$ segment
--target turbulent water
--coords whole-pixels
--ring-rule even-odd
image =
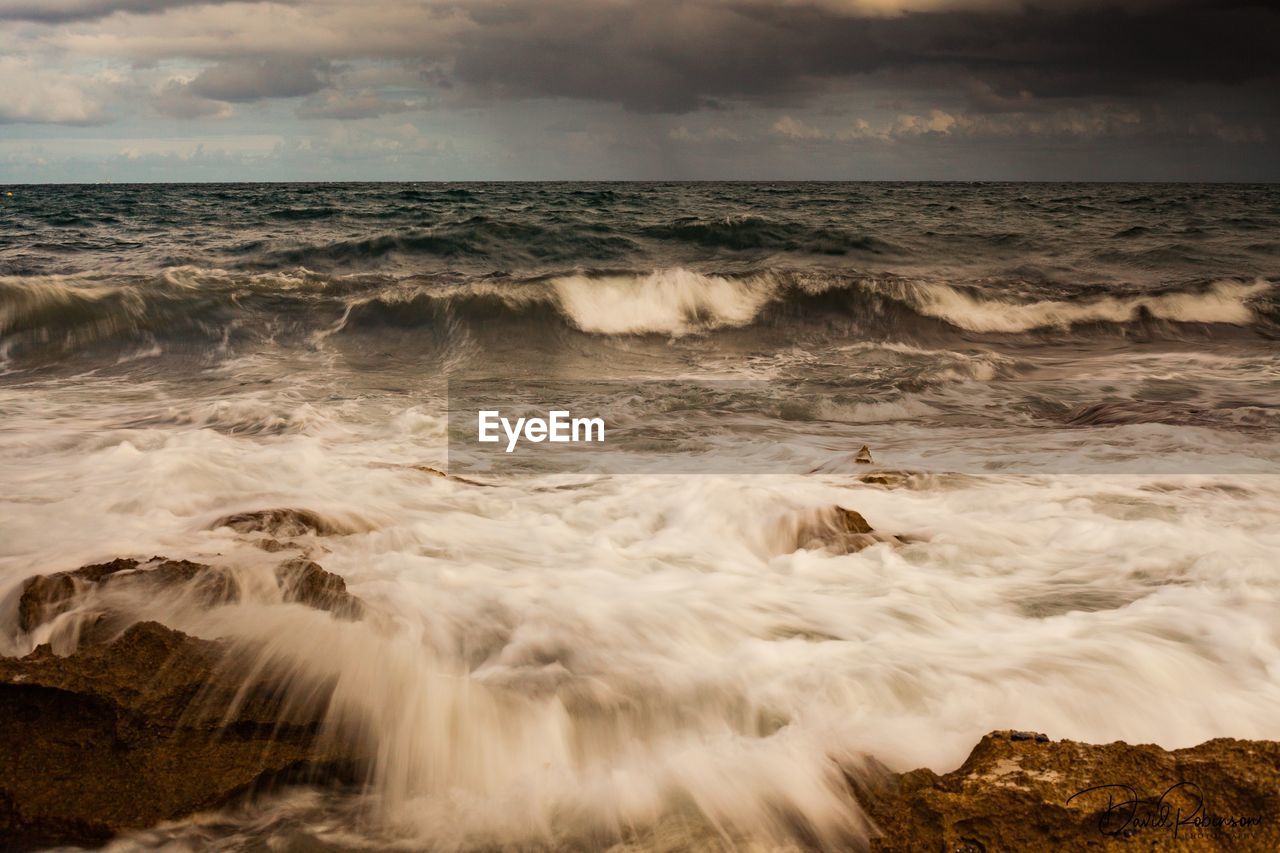
[[[355,624],[265,598],[207,610],[166,598],[132,602],[135,612],[198,636],[231,638],[248,668],[268,660],[296,674],[296,690],[331,689],[329,720],[379,757],[366,786],[354,791],[297,789],[251,806],[138,833],[121,846],[313,845],[327,850],[629,845],[637,849],[854,843],[868,831],[842,777],[868,754],[896,769],[952,770],[985,731],[1019,727],[1087,741],[1126,740],[1184,747],[1215,736],[1280,738],[1280,188],[1272,186],[977,184],[349,184],[18,187],[0,205],[0,650],[20,655],[64,629],[17,630],[13,596],[24,577],[120,556],[190,557],[268,578],[276,559],[213,520],[239,510],[301,506],[333,520],[336,532],[310,543],[372,613]],[[658,431],[687,447],[690,473],[496,474],[481,485],[422,472],[446,466],[448,382],[463,379],[522,385],[608,382],[620,411],[658,387],[678,401],[632,417],[627,442]],[[876,530],[902,538],[853,553],[795,546],[794,528],[834,504],[859,510]],[[897,489],[862,482],[851,454],[866,443],[879,466],[916,472]]]

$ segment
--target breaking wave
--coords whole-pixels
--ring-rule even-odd
[[[1202,290],[1073,301],[1045,300],[1020,302],[976,296],[957,288],[934,284],[914,284],[904,294],[914,309],[926,316],[939,318],[959,328],[977,332],[1017,333],[1046,328],[1068,328],[1077,324],[1096,323],[1122,324],[1134,322],[1146,316],[1181,323],[1223,324],[1243,326],[1252,324],[1258,317],[1248,301],[1270,290],[1272,285],[1263,281],[1248,283],[1222,281]]]
[[[585,332],[604,334],[681,334],[696,330],[747,325],[755,320],[764,306],[778,297],[779,288],[769,276],[735,280],[718,276],[700,274],[678,268],[642,276],[628,275],[597,278],[579,275],[553,279],[552,284],[560,309],[575,326]]]
[[[780,271],[719,275],[676,267],[647,272],[577,273],[527,280],[325,275],[304,270],[254,274],[189,268],[170,268],[158,276],[117,280],[80,276],[0,277],[0,328],[10,355],[32,350],[74,352],[107,341],[138,343],[283,339],[387,327],[449,329],[461,323],[507,322],[575,331],[595,336],[685,336],[764,324],[775,326],[838,319],[852,339],[906,340],[969,333],[1000,336],[1040,333],[1084,334],[1160,322],[1176,338],[1178,324],[1253,329],[1270,336],[1275,328],[1275,288],[1269,281],[1218,281],[1162,291],[1071,299],[1028,299],[991,286],[958,285],[885,276]]]

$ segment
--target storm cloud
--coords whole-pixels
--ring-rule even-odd
[[[64,22],[102,18],[119,12],[130,13],[155,13],[186,5],[205,5],[220,0],[0,0],[0,19],[41,22]],[[231,2],[234,0],[221,0],[221,2]]]
[[[0,39],[11,64],[53,99],[47,104],[26,94],[0,94],[0,115],[10,124],[80,125],[148,115],[201,128],[216,119],[224,132],[293,134],[280,151],[333,150],[343,135],[319,129],[360,121],[362,140],[384,122],[388,151],[407,127],[460,144],[415,147],[415,151],[473,151],[511,144],[492,158],[495,168],[555,161],[557,144],[591,152],[606,172],[615,160],[652,169],[759,171],[771,162],[840,164],[856,150],[862,163],[895,162],[889,146],[929,146],[933,162],[985,175],[1015,156],[1050,164],[1066,144],[1081,163],[1091,163],[1081,144],[1137,164],[1144,149],[1160,148],[1164,174],[1189,173],[1229,157],[1236,174],[1265,176],[1280,173],[1280,78],[1280,9],[1272,3],[1225,0],[437,0],[307,0],[247,2],[212,0],[0,0]]]
[[[271,98],[289,98],[312,94],[320,90],[324,85],[321,75],[322,69],[317,63],[304,60],[273,58],[269,59],[228,61],[216,64],[202,71],[190,84],[191,91],[200,97],[231,102],[245,102]]]
[[[864,17],[821,6],[670,2],[599,4],[551,0],[547,3],[503,7],[501,14],[476,15],[485,25],[466,34],[456,48],[457,79],[506,96],[555,96],[609,100],[633,109],[678,112],[694,110],[727,98],[776,99],[802,97],[829,82],[871,74],[938,72],[985,82],[992,92],[1045,98],[1153,95],[1190,84],[1232,85],[1277,75],[1276,44],[1280,44],[1280,8],[1264,4],[1210,2],[1149,4],[1127,9],[1120,5],[1032,6],[1019,10],[917,12],[885,17]]]

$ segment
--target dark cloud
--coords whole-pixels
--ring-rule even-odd
[[[218,63],[205,69],[189,85],[190,92],[203,98],[231,102],[247,102],[270,98],[298,97],[313,94],[325,86],[326,65],[315,61],[285,58],[240,59]]]
[[[184,119],[223,118],[231,115],[231,109],[228,103],[199,96],[193,93],[188,85],[179,81],[170,81],[151,97],[151,105],[156,112],[166,117]]]
[[[1277,73],[1276,45],[1280,43],[1280,9],[1273,4],[1241,2],[1090,3],[1030,5],[1019,9],[918,12],[886,17],[861,17],[832,6],[673,2],[591,3],[550,0],[535,5],[510,3],[471,13],[479,25],[456,44],[455,73],[459,80],[503,97],[553,96],[611,101],[641,112],[686,112],[727,99],[793,100],[837,80],[868,74],[942,72],[977,82],[991,104],[1012,99],[1150,95],[1189,84],[1232,85]]]
[[[1022,177],[1275,176],[1280,165],[1280,3],[1245,0],[258,0],[0,0],[0,32],[13,36],[9,58],[0,50],[0,122],[85,124],[138,111],[183,119],[226,117],[241,131],[268,121],[349,146],[361,162],[428,150],[440,140],[382,139],[379,127],[411,128],[416,116],[378,122],[377,118],[426,109],[437,111],[431,132],[485,145],[493,168],[564,170],[565,137],[594,157],[595,174],[651,175],[693,156],[706,176],[848,176],[851,164],[879,156],[888,169],[867,176]],[[298,98],[294,114],[232,106],[275,98]],[[616,163],[646,163],[654,156],[657,171],[610,171]],[[555,131],[529,142],[529,130],[555,114]],[[319,130],[297,120],[326,119]]]
[[[0,20],[22,20],[49,23],[55,23],[102,18],[117,12],[142,13],[156,13],[180,6],[203,5],[224,2],[232,2],[232,0],[0,0]]]

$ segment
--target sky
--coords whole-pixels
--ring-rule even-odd
[[[1280,4],[1227,0],[462,0],[0,0],[0,182],[116,181],[829,179],[834,180],[1280,180]]]

